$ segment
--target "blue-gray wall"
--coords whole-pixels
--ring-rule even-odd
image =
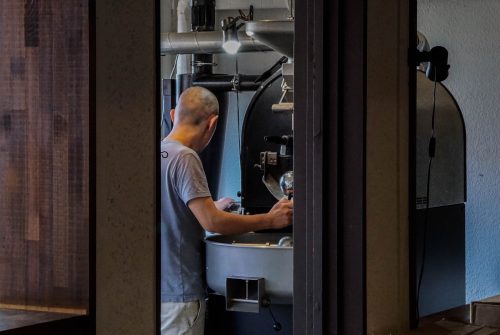
[[[500,39],[498,35],[500,28],[500,2],[496,0],[469,1],[465,0],[418,0],[418,28],[428,39],[431,46],[442,45],[449,49],[450,76],[444,83],[455,97],[463,112],[467,131],[467,177],[468,199],[466,207],[466,302],[500,294],[500,57]]]
[[[220,182],[219,187],[219,193],[220,197],[227,196],[239,201],[235,194],[241,189],[240,183],[241,175],[239,160],[238,141],[238,130],[236,97],[236,93],[229,93],[229,108],[227,120]],[[246,74],[259,74],[265,71],[279,59],[282,55],[268,52],[269,53],[247,54],[238,55],[239,72]],[[223,55],[217,56],[217,61],[220,65],[218,67],[218,71],[231,74],[235,72],[235,56]],[[240,127],[242,127],[246,109],[254,94],[253,92],[243,92],[239,94],[240,120]]]
[[[241,174],[239,161],[236,94],[231,92],[229,95],[229,109],[227,118],[223,157],[219,190],[220,197],[228,196],[238,200],[236,193],[241,190]],[[238,68],[240,73],[247,74],[260,74],[273,65],[282,55],[274,52],[263,52],[261,53],[248,53],[238,54]],[[235,56],[222,54],[215,57],[218,65],[214,72],[231,74],[235,73]],[[268,19],[286,19],[288,16],[288,11],[284,9],[256,9],[255,14],[255,19],[259,20]],[[240,120],[240,127],[242,127],[246,109],[253,96],[254,92],[241,92],[239,96]],[[219,18],[230,16],[236,16],[237,12],[228,10],[216,11]],[[247,1],[247,5],[242,3],[242,9],[251,2]]]

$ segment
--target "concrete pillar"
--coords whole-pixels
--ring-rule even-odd
[[[155,40],[155,1],[109,0],[96,2],[96,72],[96,189],[97,196],[96,221],[97,238],[96,291],[97,335],[155,334],[155,228],[156,222],[155,213],[156,119],[157,111],[155,99],[156,91],[160,89],[155,86],[156,59]]]

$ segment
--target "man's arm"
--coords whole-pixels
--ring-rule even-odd
[[[226,197],[225,197],[215,201],[214,200],[215,207],[219,210],[225,211],[226,209],[230,208],[233,203],[234,203],[234,199]]]
[[[225,235],[238,234],[265,229],[277,229],[285,227],[292,223],[293,212],[293,202],[285,199],[278,201],[268,213],[253,215],[240,215],[222,211],[216,208],[213,199],[210,197],[194,198],[188,202],[188,206],[204,229],[210,232],[223,234]]]

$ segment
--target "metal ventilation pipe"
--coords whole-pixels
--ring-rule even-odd
[[[177,6],[177,32],[189,32],[190,30],[190,15],[190,9],[189,5],[188,0],[179,0]],[[177,74],[190,73],[191,69],[190,63],[191,57],[187,55],[179,55],[177,63]]]
[[[222,31],[203,31],[201,32],[194,32],[178,33],[170,32],[161,34],[161,43],[160,48],[162,54],[205,54],[226,53],[222,47],[223,40]],[[250,37],[243,31],[238,32],[238,38],[241,44],[240,48],[238,52],[253,52],[274,51],[271,48],[261,43]]]

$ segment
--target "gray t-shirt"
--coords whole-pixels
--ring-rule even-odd
[[[204,231],[188,206],[189,201],[196,198],[211,196],[201,161],[196,152],[176,141],[164,140],[161,144],[161,302],[185,302],[203,299],[205,295],[204,262],[204,248],[203,243]]]

